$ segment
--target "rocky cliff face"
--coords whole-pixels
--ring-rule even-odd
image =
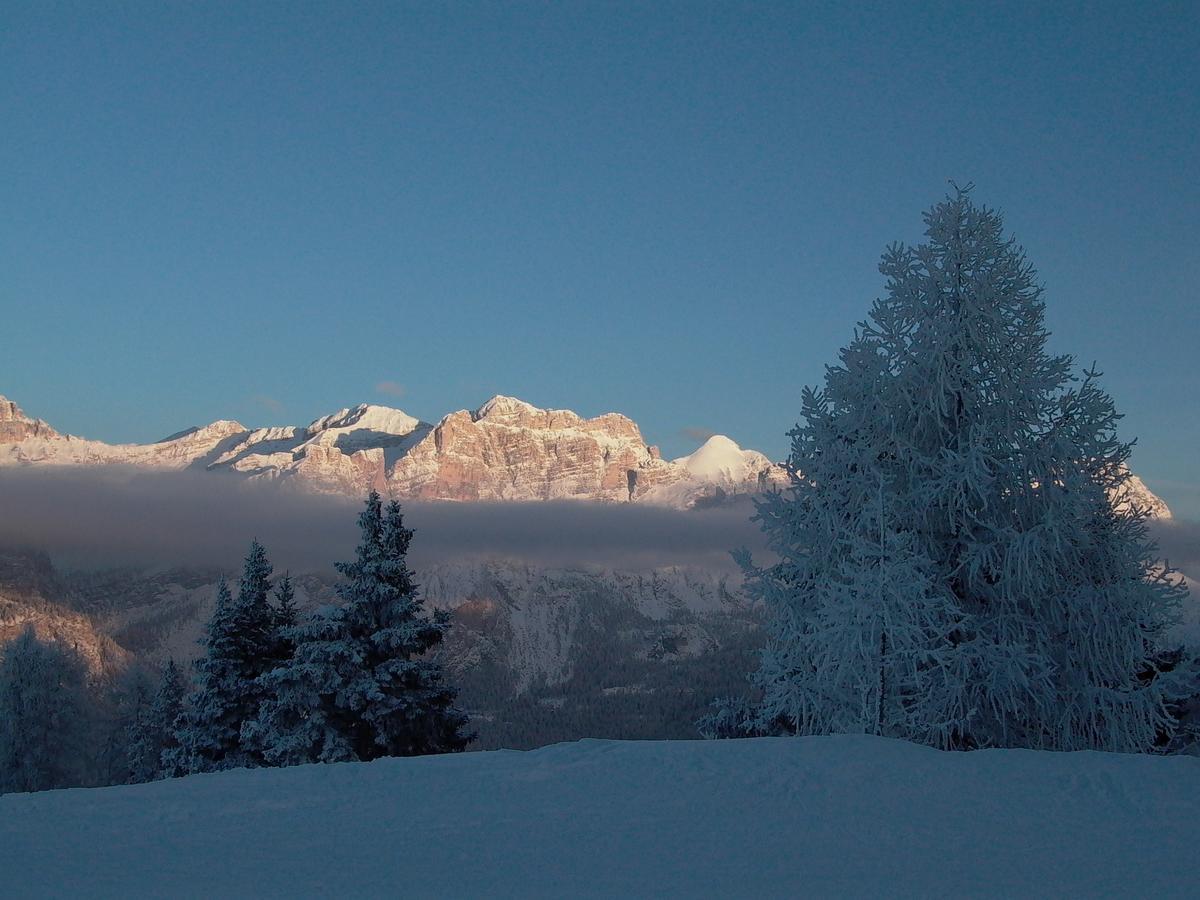
[[[62,437],[44,421],[30,418],[12,401],[0,396],[0,444],[23,442],[32,439],[56,439]]]
[[[761,610],[743,599],[739,577],[713,571],[672,567],[646,571],[539,567],[518,561],[492,559],[426,566],[419,571],[423,597],[430,607],[449,611],[451,625],[440,653],[480,736],[479,748],[528,747],[586,736],[645,738],[696,738],[695,724],[713,698],[741,692],[761,637]],[[171,658],[184,665],[202,651],[198,641],[212,612],[218,571],[125,569],[72,573],[69,586],[77,609],[86,612],[101,630],[144,661],[156,664]],[[304,612],[337,601],[332,574],[295,575],[296,602]]]
[[[27,627],[32,627],[40,640],[62,642],[78,651],[94,678],[113,674],[124,668],[130,660],[130,654],[100,630],[91,617],[74,608],[74,594],[57,573],[46,555],[0,549],[0,655],[5,644],[16,637]]]
[[[615,412],[587,420],[568,410],[542,410],[514,398],[497,396],[473,412],[461,411],[448,415],[388,470],[388,483],[395,495],[446,500],[545,500],[579,498],[622,502],[647,498],[655,487],[685,479],[687,473],[660,458],[655,449],[646,444],[635,422]]]
[[[588,419],[568,410],[543,410],[515,398],[496,396],[476,410],[449,413],[434,426],[387,407],[363,405],[318,419],[305,427],[287,426],[251,430],[232,420],[190,429],[151,445],[110,445],[57,433],[45,423],[27,418],[14,404],[0,398],[0,410],[8,410],[9,429],[0,431],[0,464],[90,465],[123,464],[162,469],[197,469],[235,472],[246,478],[282,480],[310,490],[360,496],[372,488],[399,499],[523,501],[577,499],[617,502],[637,501],[682,507],[786,484],[786,470],[755,451],[744,451],[728,438],[714,437],[694,455],[669,462],[644,440],[636,423],[621,414],[611,413]]]

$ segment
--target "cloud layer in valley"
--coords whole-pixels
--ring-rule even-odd
[[[307,494],[270,485],[259,485],[211,473],[150,473],[109,467],[92,469],[0,469],[0,545],[45,550],[56,562],[73,566],[158,565],[213,565],[234,568],[255,536],[267,547],[277,566],[299,571],[322,570],[351,555],[357,538],[356,517],[362,503],[350,498]],[[637,569],[675,565],[734,568],[728,551],[739,546],[762,549],[761,535],[748,518],[754,510],[748,501],[722,508],[691,512],[636,505],[577,502],[527,503],[405,503],[406,523],[417,530],[411,554],[414,566],[466,557],[501,556],[549,566],[579,565]]]
[[[328,571],[335,560],[351,558],[357,537],[356,518],[362,503],[352,498],[308,494],[271,485],[260,485],[212,473],[158,473],[108,467],[91,469],[0,469],[0,546],[44,550],[59,565],[86,567],[137,566],[214,566],[235,570],[252,537],[263,541],[277,567],[300,571]],[[534,565],[642,569],[664,566],[697,566],[736,571],[728,552],[743,545],[762,555],[763,536],[749,519],[753,506],[746,500],[728,506],[691,512],[640,505],[581,502],[523,503],[405,503],[406,522],[417,530],[411,554],[413,566],[490,556],[520,559]],[[1151,525],[1162,555],[1194,585],[1185,611],[1186,627],[1200,638],[1200,593],[1194,587],[1200,577],[1200,523],[1172,519]]]

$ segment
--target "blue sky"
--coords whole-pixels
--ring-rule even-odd
[[[209,419],[300,423],[354,402],[386,402],[428,419],[502,393],[583,413],[627,412],[669,456],[692,450],[696,431],[718,431],[781,458],[804,384],[816,383],[882,288],[876,261],[888,241],[920,239],[920,212],[945,193],[948,178],[975,182],[978,200],[1001,208],[1045,281],[1053,349],[1097,361],[1138,445],[1134,466],[1181,514],[1200,519],[1200,297],[1200,8],[1195,4],[703,4],[39,3],[8,3],[0,13],[0,391],[64,430],[108,440],[149,440]]]

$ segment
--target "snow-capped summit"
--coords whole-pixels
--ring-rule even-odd
[[[422,424],[419,420],[398,409],[378,405],[362,404],[351,409],[347,408],[313,421],[306,429],[309,435],[334,431],[344,433],[356,430],[364,429],[380,434],[387,434],[401,436],[407,435]]]
[[[699,448],[691,454],[675,459],[674,464],[682,466],[695,477],[718,484],[743,482],[757,477],[758,473],[770,469],[773,465],[767,457],[756,451],[743,449],[734,441],[727,436],[718,434],[711,437]]]
[[[1161,519],[1173,519],[1173,514],[1164,501],[1150,490],[1138,476],[1131,474],[1126,487],[1125,499],[1116,501],[1115,506],[1118,510],[1130,507],[1136,507],[1148,510],[1150,518]]]
[[[244,425],[234,420],[218,420],[203,426],[194,426],[175,433],[156,442],[161,445],[181,441],[185,439],[195,440],[209,438],[222,438],[249,431]]]
[[[302,431],[312,443],[336,447],[343,451],[352,451],[399,444],[410,438],[419,438],[432,427],[400,410],[384,406],[362,404],[351,409],[344,409],[316,420]]]
[[[497,394],[475,410],[472,417],[476,420],[490,417],[498,419],[505,417],[519,417],[525,415],[544,413],[548,411],[539,408],[518,398]]]

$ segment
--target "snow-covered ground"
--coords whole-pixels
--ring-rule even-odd
[[[1198,896],[1196,849],[1200,844],[1200,759],[1105,754],[998,751],[953,754],[869,736],[705,742],[577,742],[526,752],[509,751],[217,774],[136,786],[0,797],[0,893],[9,896],[865,896]]]

